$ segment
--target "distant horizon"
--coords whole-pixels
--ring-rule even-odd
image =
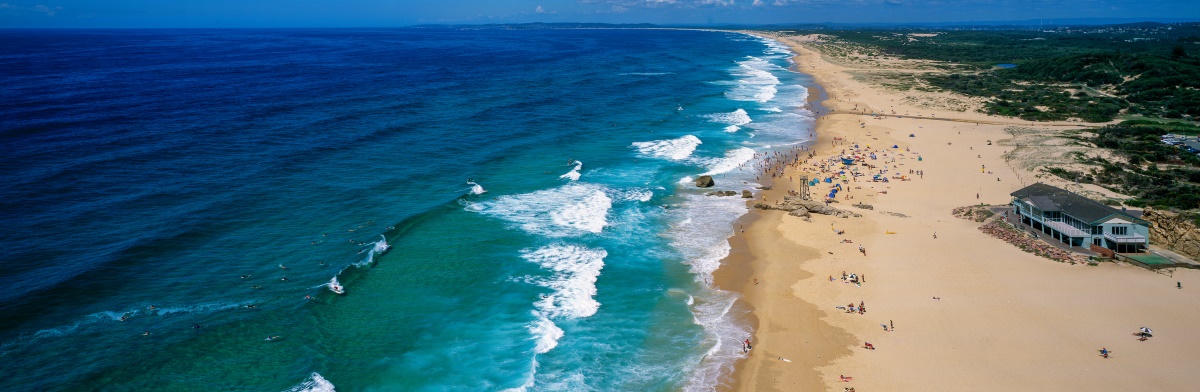
[[[100,4],[85,0],[0,0],[0,28],[387,28],[426,25],[467,25],[545,23],[653,24],[666,26],[781,25],[835,24],[843,25],[991,25],[1008,23],[1061,25],[1068,24],[1111,24],[1067,21],[1105,20],[1110,21],[1164,21],[1168,23],[1200,21],[1200,2],[1176,0],[1145,1],[1129,0],[962,0],[949,4],[936,0],[511,0],[462,0],[452,6],[425,0],[398,1],[388,0],[349,0],[336,4],[318,0],[264,0],[249,2],[231,0],[158,2],[147,0],[114,0]]]
[[[1200,23],[1200,18],[1064,18],[1053,20],[1026,19],[1022,20],[913,22],[886,22],[864,23],[827,22],[765,23],[717,23],[707,24],[685,23],[658,23],[638,22],[620,23],[569,21],[553,22],[525,22],[457,23],[428,23],[388,26],[323,26],[319,25],[305,26],[191,26],[171,27],[149,26],[126,26],[94,27],[86,26],[46,27],[27,26],[17,27],[0,26],[0,30],[76,29],[81,30],[94,29],[98,30],[143,29],[148,30],[201,29],[388,29],[434,27],[473,27],[539,25],[555,26],[572,25],[631,26],[649,26],[671,28],[706,28],[743,27],[757,28],[770,27],[778,28],[831,26],[852,27],[926,27],[932,28],[979,27],[1021,27],[1026,28],[1034,26],[1057,27],[1126,25],[1144,23],[1154,23],[1166,25],[1188,23]]]

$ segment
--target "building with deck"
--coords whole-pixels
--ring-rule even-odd
[[[1041,183],[1036,183],[1011,193],[1013,210],[1024,224],[1042,232],[1054,239],[1071,246],[1091,247],[1093,245],[1120,253],[1141,252],[1149,245],[1149,222],[1141,219],[1128,212],[1111,207],[1060,188]]]

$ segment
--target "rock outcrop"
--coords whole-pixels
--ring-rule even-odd
[[[748,190],[743,190],[741,194],[742,196],[742,198],[753,198],[753,197],[752,193]]]
[[[1194,216],[1153,209],[1146,207],[1142,218],[1150,222],[1150,243],[1164,247],[1193,259],[1200,259],[1200,234]]]
[[[776,204],[756,203],[753,208],[767,210],[779,210],[788,211],[791,216],[809,217],[813,213],[818,214],[835,216],[840,218],[861,217],[861,215],[856,213],[831,207],[820,201],[805,200],[792,196],[786,196],[784,201]]]
[[[728,191],[715,191],[706,193],[707,196],[734,196],[738,195],[738,192],[730,190],[726,190]]]
[[[695,184],[697,187],[706,188],[716,185],[711,175],[703,175],[695,180]]]
[[[859,202],[860,203],[857,203],[853,204],[853,206],[861,209],[872,210],[875,208],[871,205]]]

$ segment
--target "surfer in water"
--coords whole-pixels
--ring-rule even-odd
[[[268,341],[273,341],[279,339],[280,336],[274,336],[268,335],[265,340]]]

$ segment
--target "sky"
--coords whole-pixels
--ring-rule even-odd
[[[466,24],[556,22],[647,23],[675,25],[806,23],[913,23],[991,21],[1080,18],[1183,18],[1200,21],[1200,0],[29,0],[0,0],[0,28],[90,28],[233,27],[398,27],[422,24]]]

